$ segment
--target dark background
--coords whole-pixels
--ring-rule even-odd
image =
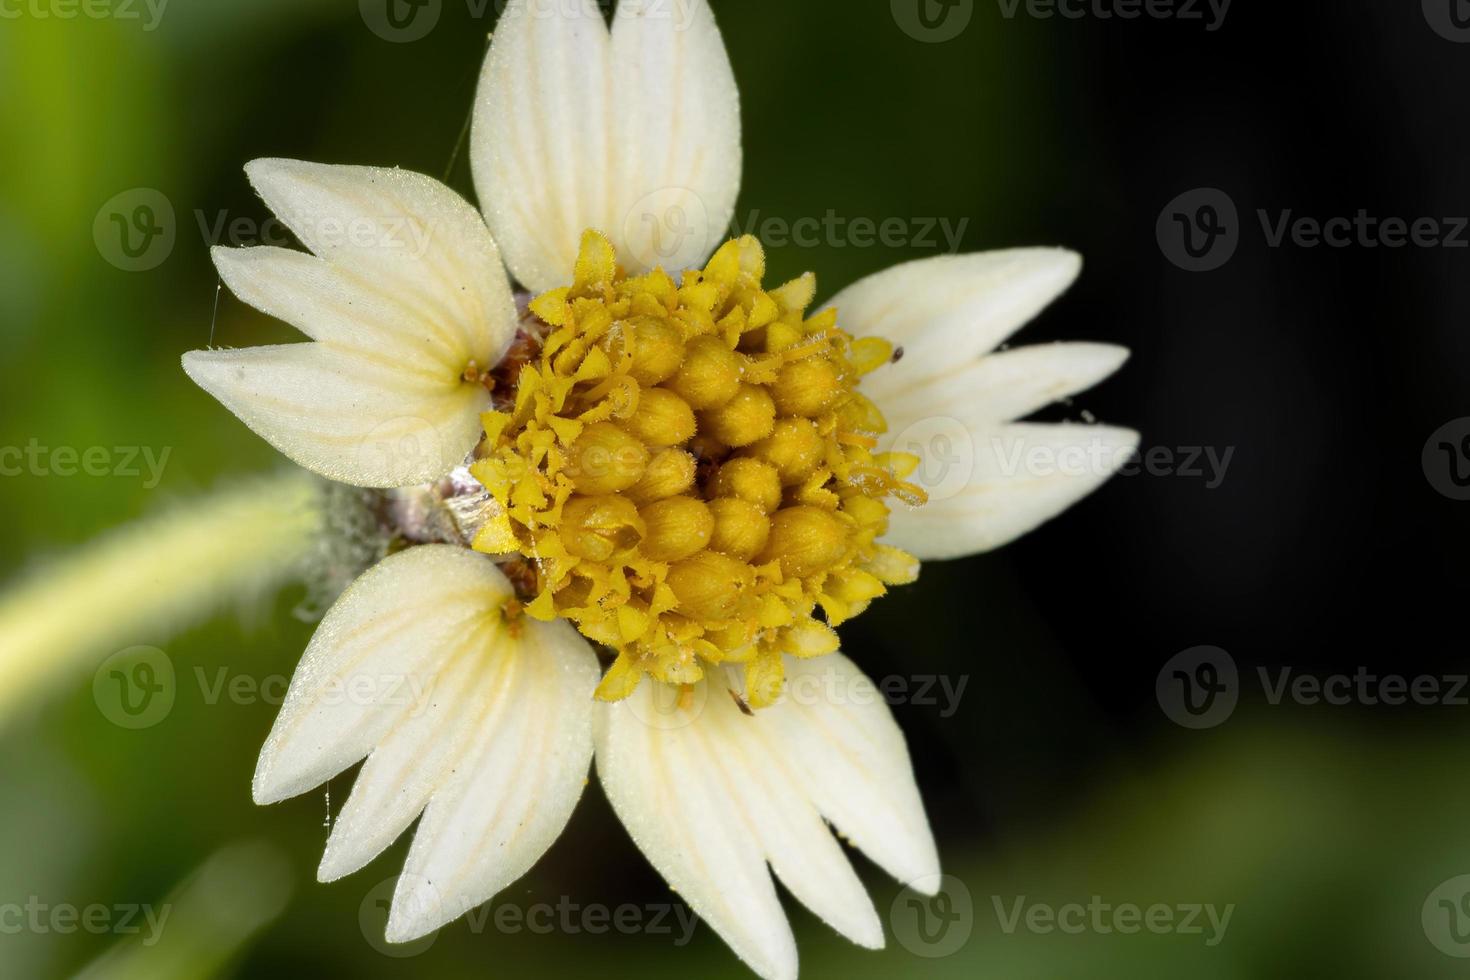
[[[1470,340],[1465,329],[1470,232],[1457,248],[1269,247],[1257,214],[1450,220],[1470,213],[1470,47],[1439,35],[1418,3],[1235,2],[1218,31],[1197,20],[1005,17],[998,0],[975,0],[969,26],[944,44],[918,40],[882,0],[714,1],[744,96],[746,177],[737,217],[968,218],[963,251],[1063,243],[1088,259],[1081,282],[1018,339],[1123,343],[1135,356],[1118,376],[1046,417],[1099,419],[1140,429],[1145,452],[1234,451],[1220,486],[1183,474],[1121,476],[1066,515],[1000,553],[937,566],[844,629],[845,647],[871,675],[966,684],[958,704],[897,704],[946,865],[973,897],[972,933],[955,953],[926,959],[895,939],[883,955],[853,950],[788,898],[807,976],[1180,977],[1450,977],[1464,972],[1420,910],[1433,890],[1470,869],[1462,751],[1470,706],[1270,703],[1255,670],[1448,677],[1467,671],[1462,639],[1467,505],[1439,493],[1421,458],[1432,432],[1470,413]],[[208,343],[216,282],[196,215],[265,218],[240,169],[256,156],[399,166],[435,175],[472,197],[467,163],[455,153],[491,25],[453,0],[425,40],[394,45],[373,34],[352,2],[172,0],[155,32],[119,21],[0,20],[0,443],[170,445],[174,460],[158,491],[122,479],[1,479],[3,581],[77,548],[99,532],[280,464],[271,450],[183,377],[177,355]],[[177,667],[289,675],[311,628],[291,617],[300,588],[176,637],[127,635],[30,696],[3,730],[13,750],[0,765],[0,901],[159,902],[223,846],[258,838],[295,892],[246,938],[224,939],[197,922],[149,951],[125,943],[106,969],[165,975],[746,975],[708,929],[686,950],[659,936],[478,935],[450,926],[427,952],[401,962],[382,955],[359,915],[369,891],[401,867],[406,838],[365,872],[329,887],[313,883],[325,806],[319,794],[261,811],[248,801],[249,776],[274,707],[184,700],[158,728],[122,733],[97,712],[90,679],[100,657],[133,643],[164,645]],[[565,836],[506,902],[661,903],[669,894],[618,825],[594,781]],[[1006,933],[994,904],[1086,902],[1095,894],[1111,902],[1236,905],[1227,936]],[[92,243],[93,218],[112,195],[139,186],[160,190],[178,211],[178,243],[165,263],[146,274],[118,271]],[[1193,188],[1219,188],[1236,204],[1238,251],[1221,269],[1195,274],[1172,265],[1155,234],[1166,205]],[[1155,690],[1166,661],[1201,644],[1226,650],[1239,670],[1239,708],[1219,725],[1196,731],[1172,723]],[[823,294],[933,248],[862,248],[834,241],[770,249],[774,276],[816,270]],[[112,936],[0,935],[0,961],[21,976],[65,976],[110,949]],[[290,335],[225,295],[214,342],[243,347]],[[899,888],[858,858],[893,937]],[[227,910],[249,887],[222,887]],[[351,783],[334,780],[334,812]]]

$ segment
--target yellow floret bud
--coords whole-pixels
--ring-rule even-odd
[[[829,359],[812,357],[786,365],[781,371],[773,391],[775,404],[783,415],[794,416],[816,417],[829,409],[846,393],[847,387],[837,367]]]
[[[754,583],[754,570],[747,564],[709,550],[670,566],[666,582],[679,600],[681,612],[687,616],[714,621],[728,620],[736,617],[747,604],[748,594]]]
[[[749,501],[769,514],[779,508],[782,498],[782,488],[779,473],[771,464],[755,459],[742,457],[728,461],[720,467],[713,481],[713,494],[718,497],[734,497]]]
[[[814,472],[824,457],[826,446],[814,423],[809,420],[800,418],[779,420],[772,435],[751,447],[751,452],[775,467],[784,486],[798,485]]]
[[[648,317],[639,319],[632,325],[632,347],[633,361],[630,371],[631,376],[642,385],[651,386],[667,380],[676,373],[684,357],[684,341],[679,327],[673,323]]]
[[[624,497],[614,496],[572,497],[564,508],[561,529],[563,543],[568,552],[578,557],[599,562],[606,561],[617,553],[637,545],[644,532],[644,524],[636,507]]]
[[[770,533],[770,521],[763,510],[752,502],[735,497],[717,498],[708,505],[714,519],[714,531],[709,543],[711,550],[745,561],[752,559],[764,549]]]
[[[777,655],[766,654],[758,657],[747,664],[745,668],[746,695],[752,708],[766,708],[776,703],[780,698],[784,685],[785,672],[784,661]]]
[[[649,388],[641,392],[637,410],[624,424],[625,429],[648,445],[657,448],[661,448],[680,445],[692,438],[697,427],[694,414],[687,402],[672,392],[659,388]]]
[[[647,557],[656,561],[673,562],[688,558],[705,549],[709,543],[715,527],[715,518],[706,504],[691,497],[680,496],[667,499],[645,506],[639,513],[646,527],[646,533],[641,544],[641,551]]]
[[[640,506],[688,492],[694,485],[696,476],[696,462],[688,452],[680,449],[668,449],[656,454],[646,467],[643,477],[631,488],[625,492],[626,496]]]
[[[818,507],[798,506],[782,510],[772,517],[770,537],[758,560],[763,563],[779,560],[784,575],[794,578],[804,578],[827,570],[844,558],[848,544],[848,528],[834,513]]]
[[[718,336],[706,335],[691,340],[686,347],[683,364],[668,383],[668,387],[683,398],[694,409],[701,410],[718,406],[732,399],[740,388],[743,361]]]
[[[700,429],[731,448],[740,448],[756,442],[770,435],[774,429],[776,414],[776,405],[766,388],[744,383],[733,398],[721,406],[700,414]]]
[[[649,451],[641,441],[612,423],[600,422],[589,426],[571,446],[568,471],[578,492],[590,495],[614,493],[627,489],[637,483],[643,474],[649,458]]]

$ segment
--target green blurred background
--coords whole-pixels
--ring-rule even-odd
[[[1223,643],[1243,662],[1347,671],[1388,658],[1401,673],[1453,673],[1464,653],[1408,628],[1388,645],[1360,625],[1402,619],[1377,586],[1397,575],[1450,603],[1461,597],[1464,518],[1431,495],[1416,468],[1422,439],[1466,406],[1458,271],[1442,259],[1284,258],[1249,249],[1232,270],[1204,283],[1165,266],[1152,239],[1157,210],[1180,190],[1224,179],[1255,201],[1432,209],[1470,206],[1456,178],[1420,194],[1415,159],[1464,160],[1425,93],[1469,91],[1454,47],[1431,35],[1412,8],[1349,27],[1322,11],[1241,11],[1218,33],[1194,24],[1008,19],[996,3],[962,4],[974,17],[957,37],[937,44],[902,29],[898,2],[715,0],[744,98],[747,169],[738,217],[965,220],[964,250],[1064,242],[1089,255],[1087,279],[1033,334],[1128,343],[1138,357],[1107,389],[1064,409],[1138,427],[1161,444],[1240,446],[1240,473],[1213,496],[1189,481],[1120,480],[1055,524],[1001,554],[926,570],[924,585],[882,602],[848,633],[848,651],[875,676],[942,676],[967,688],[956,704],[898,704],[948,872],[965,890],[940,941],[916,941],[913,898],[857,857],[891,937],[883,954],[852,949],[788,898],[806,977],[1460,977],[1469,951],[1420,916],[1434,889],[1470,870],[1469,788],[1460,774],[1466,710],[1270,705],[1251,688],[1229,723],[1200,732],[1174,726],[1154,701],[1154,677],[1165,660],[1196,643]],[[444,0],[432,30],[411,44],[386,40],[350,0],[171,0],[158,18],[141,2],[97,18],[10,0],[0,39],[0,445],[168,448],[164,478],[23,476],[0,479],[0,582],[19,580],[106,530],[281,465],[276,454],[182,376],[182,351],[288,340],[290,332],[225,295],[217,300],[209,244],[256,244],[266,213],[240,171],[255,156],[397,166],[429,173],[474,196],[460,140],[496,6]],[[329,815],[342,805],[351,781],[268,810],[249,801],[250,773],[276,710],[269,697],[209,698],[197,678],[243,677],[278,692],[310,635],[301,587],[247,603],[182,636],[120,635],[0,720],[0,905],[171,905],[176,917],[153,947],[106,930],[0,932],[0,977],[58,977],[94,966],[101,976],[747,976],[707,928],[682,945],[675,934],[447,928],[430,944],[387,950],[380,902],[407,849],[407,837],[365,871],[329,887],[313,882]],[[670,901],[592,782],[563,840],[495,905],[645,906]],[[1006,929],[1014,905],[1088,903],[1234,906],[1224,937]],[[93,699],[95,664],[138,645],[164,648],[180,680],[172,712],[142,731],[114,726]],[[770,250],[776,275],[816,270],[824,296],[863,275],[944,246],[864,247],[831,240]],[[1343,440],[1365,393],[1413,387],[1368,439],[1385,461],[1346,487],[1319,483],[1321,446]],[[130,271],[109,218],[163,198],[174,240]],[[1319,329],[1357,345],[1399,295],[1397,349],[1371,372],[1315,345]]]

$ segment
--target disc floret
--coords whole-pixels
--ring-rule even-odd
[[[536,572],[536,593],[524,611],[543,620],[564,617],[617,655],[597,694],[614,701],[629,695],[646,674],[671,685],[697,682],[710,664],[744,664],[748,703],[762,708],[779,698],[784,676],[782,654],[817,657],[837,650],[836,627],[893,586],[917,578],[918,560],[877,540],[887,531],[890,496],[912,507],[924,503],[923,492],[903,480],[920,462],[914,455],[874,452],[886,424],[878,409],[856,390],[861,377],[893,359],[893,346],[879,338],[854,339],[839,328],[834,309],[806,317],[816,293],[810,273],[770,292],[762,287],[766,260],[759,242],[748,236],[723,245],[703,271],[690,271],[679,284],[661,270],[631,278],[618,269],[612,247],[601,234],[584,234],[572,286],[542,295],[530,304],[544,334],[539,353],[519,371],[513,404],[484,416],[486,436],[472,470],[497,504],[473,546],[490,555],[528,558]]]

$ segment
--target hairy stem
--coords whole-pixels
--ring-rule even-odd
[[[226,489],[111,533],[25,579],[0,598],[0,722],[29,697],[60,676],[86,669],[86,658],[105,651],[109,645],[130,645],[142,639],[160,643],[168,634],[197,623],[225,601],[279,586],[298,574],[320,537],[323,500],[320,481],[300,470],[237,482]]]

